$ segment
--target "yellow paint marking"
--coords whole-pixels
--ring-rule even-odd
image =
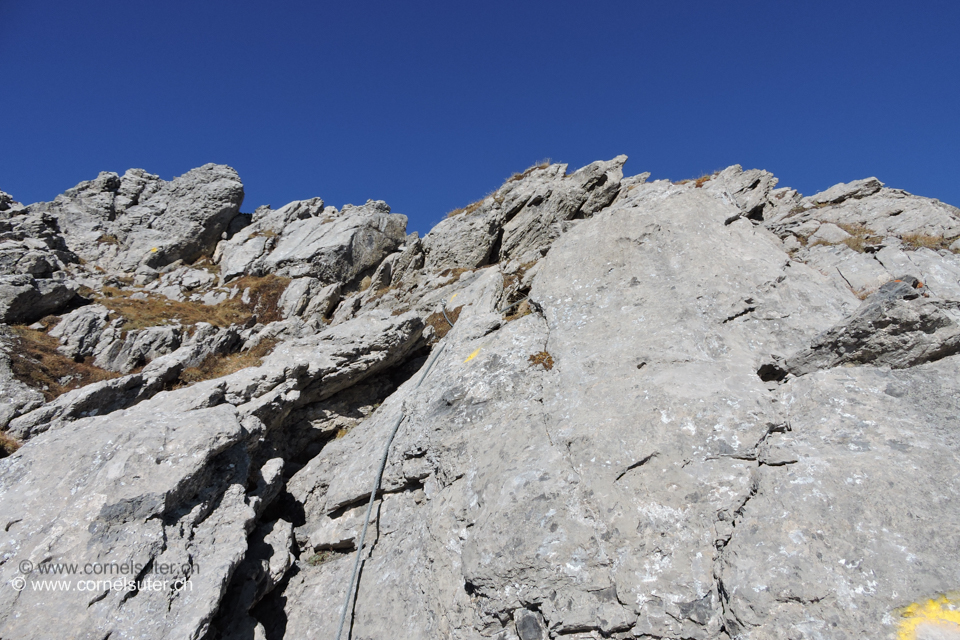
[[[464,362],[468,362],[472,360],[478,355],[482,348],[483,347],[479,347],[474,351],[466,358]]]
[[[150,249],[151,254],[152,253],[156,253],[158,250],[157,246]]]
[[[458,294],[458,292],[456,292],[450,297],[449,301],[452,301]]]
[[[897,640],[916,640],[918,629],[927,628],[934,628],[938,631],[952,634],[943,637],[947,638],[960,637],[960,598],[948,598],[945,594],[938,597],[922,602],[912,604],[901,610],[901,620],[898,630]]]

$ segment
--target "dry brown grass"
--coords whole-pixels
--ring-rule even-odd
[[[11,436],[4,432],[0,432],[0,459],[11,455],[18,450],[21,445],[20,442]]]
[[[263,358],[270,353],[277,344],[276,340],[271,339],[262,341],[254,347],[247,351],[226,355],[211,354],[196,367],[184,368],[179,377],[182,383],[189,384],[225,376],[245,368],[260,366]]]
[[[459,215],[470,215],[479,209],[483,204],[487,197],[485,197],[461,208],[448,212],[447,217],[453,217]]]
[[[853,224],[839,223],[836,225],[853,236],[843,241],[848,247],[862,254],[868,245],[874,245],[881,242],[882,238],[863,225],[861,224]]]
[[[231,282],[229,286],[237,286],[240,290],[237,295],[216,305],[206,305],[201,302],[180,302],[161,297],[151,296],[146,299],[133,299],[129,296],[136,292],[103,286],[102,295],[95,297],[96,301],[109,309],[112,313],[126,319],[122,329],[127,331],[177,322],[189,326],[201,322],[206,322],[223,328],[233,324],[244,324],[254,317],[264,324],[282,319],[277,306],[279,299],[290,280],[279,276],[269,275],[263,277],[245,276]],[[250,288],[249,303],[242,302],[242,292]]]
[[[452,328],[441,311],[430,315],[424,320],[426,324],[433,327],[436,333],[437,339],[443,339]],[[463,307],[461,306],[447,312],[447,316],[452,324],[456,323]]]
[[[539,161],[522,172],[520,173],[515,173],[506,180],[507,183],[521,180],[525,178],[535,171],[537,170],[544,169],[550,166],[552,162],[550,158],[546,158]]]
[[[33,330],[23,326],[12,326],[12,330],[16,335],[16,343],[10,353],[12,372],[16,378],[27,385],[40,391],[48,402],[67,392],[88,384],[119,377],[119,373],[108,371],[84,362],[78,362],[57,352],[59,340],[42,332]]]
[[[948,249],[953,240],[946,240],[943,236],[938,236],[920,233],[914,233],[912,234],[906,234],[901,238],[905,248],[913,250],[924,248],[935,250]]]
[[[120,245],[119,239],[115,235],[109,234],[103,234],[97,239],[97,243],[102,244]]]
[[[533,312],[528,300],[525,300],[515,307],[510,314],[506,315],[504,319],[505,322],[509,322],[528,315]]]
[[[474,271],[477,269],[467,268],[448,268],[440,272],[438,276],[445,277],[451,277],[454,279],[458,279],[462,274]]]
[[[551,370],[554,365],[554,361],[551,355],[547,351],[542,351],[535,354],[530,355],[528,359],[530,363],[530,366],[542,365],[545,370]]]
[[[672,182],[675,185],[684,185],[692,183],[694,184],[695,188],[702,188],[704,184],[714,178],[720,172],[718,171],[711,174],[703,174],[697,178],[693,179],[688,179]]]
[[[521,264],[517,271],[511,274],[503,274],[503,287],[505,291],[517,288],[519,288],[522,280],[527,271],[537,263],[537,261],[533,261]]]
[[[220,265],[213,262],[209,256],[203,256],[190,265],[193,268],[202,269],[219,276],[220,270]]]

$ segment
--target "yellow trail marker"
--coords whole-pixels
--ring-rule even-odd
[[[902,619],[899,625],[897,639],[902,640],[916,640],[918,636],[918,631],[935,628],[938,632],[950,634],[941,636],[947,638],[960,638],[960,600],[942,595],[941,596],[922,602],[912,604],[900,611]]]
[[[479,353],[483,347],[479,347],[474,351],[465,359],[465,363],[470,361],[476,357]]]

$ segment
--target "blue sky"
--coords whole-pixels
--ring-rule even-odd
[[[875,175],[891,186],[960,206],[960,3],[953,1],[885,2],[636,1],[324,2],[231,0],[143,2],[104,0],[95,3],[0,0],[0,188],[23,202],[46,200],[101,171],[140,167],[168,179],[207,162],[226,163],[238,169],[247,191],[243,211],[318,195],[334,206],[380,198],[411,218],[410,230],[426,231],[450,210],[486,195],[512,173],[546,157],[576,166],[626,153],[628,174],[651,171],[654,178],[686,179],[736,163],[775,172],[781,182],[808,195],[839,182]]]

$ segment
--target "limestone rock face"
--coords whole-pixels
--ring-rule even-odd
[[[371,201],[359,207],[346,206],[339,213],[331,207],[325,208],[321,199],[292,203],[274,212],[266,212],[255,219],[254,223],[223,246],[219,252],[222,278],[229,279],[243,273],[261,274],[272,273],[296,278],[307,277],[315,278],[325,285],[350,282],[366,271],[376,267],[382,259],[399,247],[405,240],[406,216],[390,213],[390,208],[383,201]]]
[[[191,262],[202,255],[212,253],[222,234],[237,215],[243,198],[243,188],[236,171],[224,165],[207,164],[168,182],[138,169],[131,169],[121,176],[103,171],[96,180],[81,183],[50,202],[31,205],[28,210],[48,213],[56,218],[70,249],[86,261],[110,270],[133,272],[141,265],[155,269],[177,261]]]
[[[235,217],[191,265],[185,243],[163,249],[164,260],[123,263],[165,214],[175,200],[171,186],[146,173],[105,174],[43,207],[6,204],[11,242],[28,243],[27,219],[45,239],[36,251],[59,262],[26,278],[71,282],[96,302],[34,326],[60,356],[127,373],[45,401],[0,361],[0,386],[11,395],[0,422],[23,446],[0,462],[0,581],[25,588],[0,590],[0,638],[194,638],[208,640],[332,638],[348,596],[346,637],[479,640],[620,639],[726,640],[898,638],[911,629],[956,635],[960,514],[960,255],[960,210],[885,186],[873,177],[804,197],[764,171],[735,166],[682,183],[623,175],[624,155],[568,173],[566,165],[538,165],[445,220],[422,239],[381,201],[338,210],[315,198]],[[50,591],[32,587],[47,576],[34,567],[126,561],[138,564],[137,581],[161,579],[160,566],[191,589]],[[229,190],[225,172],[212,164],[182,184],[207,221]],[[117,231],[117,243],[70,241],[69,227]],[[107,265],[105,274],[72,260],[68,249]],[[347,592],[364,525],[359,582]],[[131,315],[172,313],[151,325]],[[197,321],[197,309],[209,309],[211,323]]]
[[[518,259],[522,262],[539,259],[569,221],[590,216],[610,204],[619,192],[623,166],[627,156],[619,156],[611,161],[591,163],[570,175],[566,174],[567,165],[559,164],[532,168],[520,179],[509,181],[492,195],[439,223],[423,240],[427,268],[437,270],[449,268],[474,268],[503,260]]]

